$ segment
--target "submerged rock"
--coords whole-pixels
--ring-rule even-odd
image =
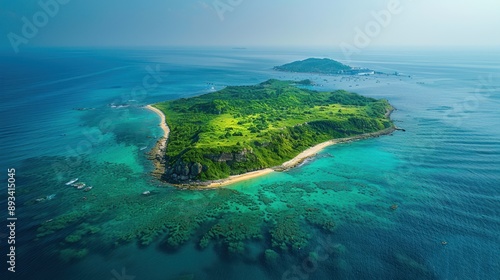
[[[264,255],[266,263],[272,265],[276,264],[280,256],[279,255],[277,252],[271,249],[267,249],[266,251],[265,249]]]
[[[89,251],[88,249],[74,249],[68,248],[70,249],[64,249],[60,251],[60,257],[64,262],[68,262],[75,261],[81,259],[82,259],[88,255]]]

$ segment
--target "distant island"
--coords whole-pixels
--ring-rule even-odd
[[[274,67],[274,70],[287,72],[308,73],[328,74],[333,75],[333,74],[356,75],[362,75],[383,74],[383,73],[372,70],[365,68],[358,68],[352,67],[331,59],[325,58],[322,59],[318,58],[310,58],[301,61],[297,61],[279,66]]]
[[[276,80],[272,79],[256,85],[248,86],[230,86],[218,91],[199,96],[158,103],[147,107],[160,115],[165,134],[151,154],[156,164],[155,174],[164,181],[179,186],[204,186],[215,187],[251,178],[277,170],[283,170],[292,167],[326,147],[335,143],[387,134],[394,130],[394,126],[389,117],[392,107],[387,100],[379,100],[340,90],[329,92],[320,92],[299,87],[311,83],[307,80],[298,82]]]

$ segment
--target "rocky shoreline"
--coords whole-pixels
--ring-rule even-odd
[[[167,138],[163,137],[161,137],[153,148],[149,153],[148,159],[152,161],[154,165],[154,169],[151,173],[154,177],[161,180],[165,172],[166,160],[166,156],[165,156],[167,144]]]

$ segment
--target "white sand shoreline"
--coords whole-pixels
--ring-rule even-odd
[[[196,187],[202,189],[213,188],[217,188],[226,186],[240,182],[263,176],[268,174],[274,172],[275,170],[271,168],[267,168],[261,170],[253,171],[237,175],[230,176],[229,178],[213,181],[209,183],[211,184],[204,186],[198,186]]]
[[[159,125],[164,133],[162,137],[158,140],[154,148],[149,152],[149,156],[153,163],[155,167],[151,174],[155,177],[161,180],[162,177],[165,171],[165,156],[167,145],[167,141],[170,133],[170,129],[166,123],[166,119],[164,114],[158,109],[150,105],[144,106],[148,110],[153,112],[159,116],[161,120]]]
[[[157,114],[160,118],[161,119],[160,126],[164,132],[164,135],[165,141],[167,140],[169,136],[170,130],[167,124],[166,123],[165,115],[160,110],[156,108],[151,105],[146,105],[145,108]]]

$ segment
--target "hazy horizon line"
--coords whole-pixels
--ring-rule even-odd
[[[103,46],[99,45],[48,45],[26,46],[22,49],[26,50],[47,49],[124,49],[122,50],[131,49],[166,49],[181,48],[200,49],[204,48],[211,49],[222,48],[245,49],[278,49],[282,50],[287,49],[293,50],[300,49],[307,49],[330,50],[341,51],[339,46],[335,45],[282,45],[236,45],[231,44],[217,45],[205,45],[183,44],[175,45],[172,44],[168,45],[107,45]],[[491,50],[500,51],[500,46],[488,45],[376,45],[363,49],[362,53],[372,50],[395,49],[403,51],[405,50],[400,48],[406,48],[406,50],[477,50]],[[0,46],[0,51],[12,50],[12,48],[7,46]]]

